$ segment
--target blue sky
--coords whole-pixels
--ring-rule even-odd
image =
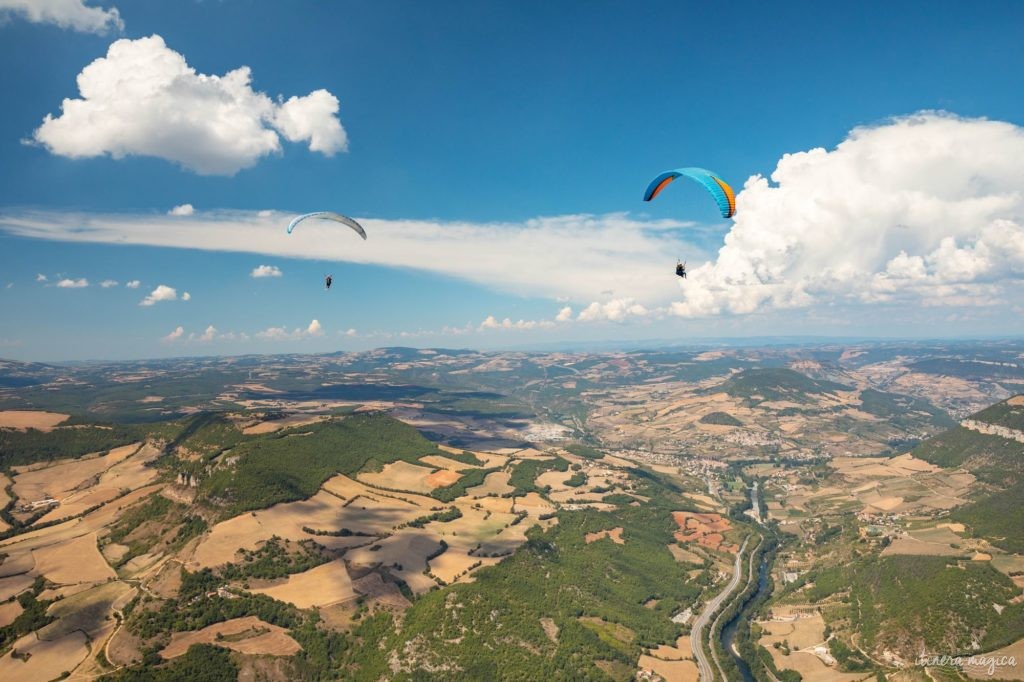
[[[25,14],[16,0],[0,1],[0,91],[7,93],[0,122],[0,356],[44,359],[327,350],[397,344],[498,347],[555,341],[789,334],[930,335],[1019,334],[1019,284],[1024,262],[1015,257],[1022,205],[1008,199],[1023,178],[1009,151],[1020,139],[1024,94],[1006,79],[1024,69],[1024,5],[992,2],[981,13],[962,3],[813,3],[708,5],[695,3],[265,2],[86,2],[120,17],[99,28]],[[347,144],[330,155],[309,149],[310,137],[267,124],[280,150],[259,155],[234,173],[199,171],[163,157],[131,127],[157,110],[144,107],[126,123],[90,120],[104,140],[130,153],[73,158],[74,130],[41,139],[44,116],[61,117],[61,100],[81,97],[75,78],[117,40],[134,41],[157,35],[197,73],[220,76],[245,65],[251,69],[251,89],[277,102],[323,90],[336,98]],[[907,181],[898,207],[912,218],[856,218],[878,208],[870,193],[826,215],[799,214],[805,230],[788,231],[778,206],[799,212],[818,199],[812,178],[835,177],[821,192],[823,206],[848,176],[872,186],[866,169],[873,163]],[[741,193],[738,223],[723,221],[697,186],[677,183],[649,205],[639,201],[643,187],[660,170],[683,165],[712,167]],[[297,229],[298,247],[277,237],[291,213],[327,209],[364,219],[371,239],[364,245],[349,234]],[[849,152],[794,165],[782,179],[740,192],[749,176],[772,174],[786,154],[835,146],[853,139]],[[805,236],[818,220],[836,235],[857,235],[872,257],[852,260]],[[932,182],[932,167],[971,166],[967,155],[994,163],[945,182]],[[699,268],[682,289],[671,273],[677,254]],[[912,202],[923,192],[947,209],[951,224]],[[139,305],[159,285],[174,288],[177,299]],[[963,215],[957,200],[990,201],[984,214]],[[949,138],[981,141],[962,151],[936,148]],[[258,265],[276,265],[282,277],[251,278]],[[183,203],[196,209],[177,223],[165,213]],[[716,255],[732,229],[733,255]],[[325,293],[319,279],[333,273],[338,286]],[[56,282],[84,278],[89,287],[57,287]],[[86,239],[76,232],[77,221],[96,226]],[[794,252],[797,256],[773,259],[764,249]]]

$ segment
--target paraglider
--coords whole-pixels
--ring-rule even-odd
[[[335,221],[343,224],[351,228],[365,240],[367,236],[365,231],[361,225],[353,219],[337,213],[326,211],[320,211],[318,212],[313,212],[298,216],[291,221],[287,228],[287,233],[291,234],[294,228],[301,222],[307,219],[315,219]]]
[[[701,184],[714,198],[724,218],[732,218],[736,212],[736,203],[735,194],[731,187],[715,174],[703,168],[689,167],[666,171],[658,175],[648,186],[644,195],[644,201],[651,201],[675,178],[682,176],[692,179]]]
[[[340,223],[349,227],[365,240],[367,239],[366,233],[362,226],[355,220],[346,216],[337,213],[326,211],[321,211],[304,214],[292,219],[287,228],[287,233],[290,235],[298,224],[307,219],[311,219],[328,220]],[[333,279],[330,274],[326,274],[324,278],[325,289],[329,291],[332,285]]]
[[[717,204],[723,218],[732,218],[736,212],[736,200],[734,191],[727,183],[715,174],[705,169],[694,167],[687,167],[661,172],[647,187],[644,194],[644,201],[651,201],[670,183],[678,177],[684,176],[697,182],[712,195]],[[685,261],[677,261],[675,274],[685,280],[687,276]]]

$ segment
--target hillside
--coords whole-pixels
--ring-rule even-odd
[[[240,443],[230,451],[230,464],[218,466],[200,486],[200,493],[206,499],[235,513],[270,507],[275,504],[308,498],[330,477],[337,474],[354,475],[361,471],[379,471],[383,465],[398,461],[416,462],[421,457],[442,452],[412,427],[385,415],[372,413],[355,415],[338,421],[327,421]]]
[[[962,422],[967,426],[958,426],[931,438],[920,444],[913,452],[914,456],[944,467],[964,467],[982,479],[995,484],[1011,483],[1024,475],[1024,442],[998,434],[997,429],[986,429],[984,425],[1020,431],[1024,421],[1024,397],[1016,396],[977,412]]]
[[[842,606],[833,611],[833,627],[841,627],[845,623],[860,635],[861,646],[875,657],[885,650],[905,652],[940,651],[953,653],[970,652],[976,644],[986,651],[1005,645],[1024,634],[1024,604],[1014,602],[1020,591],[1009,578],[983,562],[961,562],[948,557],[926,556],[890,556],[877,559],[863,559],[810,575],[815,584],[807,592],[812,604],[840,594]]]
[[[745,369],[731,377],[721,386],[721,390],[734,397],[745,398],[752,402],[775,401],[789,401],[803,403],[809,402],[809,396],[815,396],[843,391],[852,391],[851,387],[826,380],[813,379],[792,369],[784,368]]]

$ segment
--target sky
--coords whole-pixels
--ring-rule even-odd
[[[651,339],[687,343],[710,337],[798,336],[947,337],[1020,336],[1024,324],[1024,91],[1011,80],[1024,70],[1024,3],[991,1],[981,13],[960,2],[853,3],[527,2],[361,2],[0,0],[0,319],[0,357],[49,361],[346,350],[392,345],[497,348]],[[737,190],[737,216],[725,220],[700,185],[680,178],[648,204],[642,190],[659,171],[684,166],[709,167]],[[353,216],[366,227],[366,242],[342,225],[309,219],[285,235],[292,216],[322,209]],[[689,264],[686,281],[673,275],[677,257]]]

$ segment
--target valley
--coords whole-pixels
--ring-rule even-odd
[[[1015,656],[1024,640],[1024,523],[1021,516],[1024,410],[1021,344],[982,342],[697,348],[594,354],[382,349],[373,352],[49,366],[2,362],[0,389],[0,675],[7,679],[180,679],[201,668],[212,679],[494,679],[835,680],[1024,679],[1024,661],[987,675],[984,656]],[[960,657],[960,666],[931,664],[941,656]]]

